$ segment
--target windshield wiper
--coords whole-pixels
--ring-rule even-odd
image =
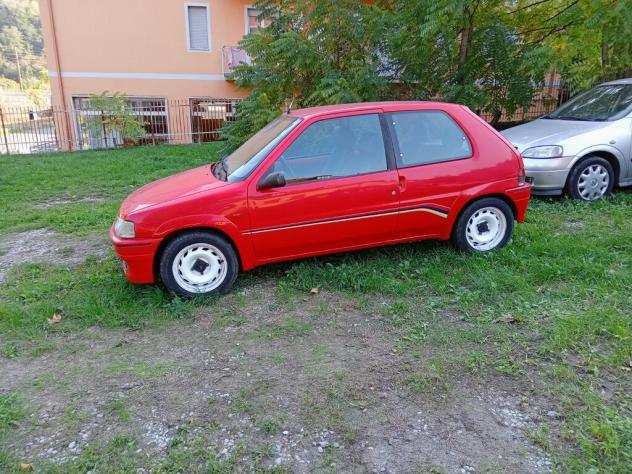
[[[561,120],[582,121],[603,121],[603,119],[595,118],[585,118],[581,117],[565,116],[555,116],[557,117],[553,117],[553,118]]]

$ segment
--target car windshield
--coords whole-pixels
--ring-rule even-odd
[[[283,115],[270,123],[254,135],[240,147],[232,153],[224,158],[213,167],[213,173],[215,177],[224,181],[234,182],[244,180],[258,166],[283,138],[289,134],[301,120],[293,116]]]
[[[542,117],[548,119],[594,121],[616,120],[625,116],[629,112],[632,107],[632,84],[614,84],[598,86],[584,93],[579,95],[549,115]]]

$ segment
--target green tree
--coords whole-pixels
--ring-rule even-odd
[[[513,9],[517,24],[522,25],[521,34],[527,43],[547,45],[553,51],[550,67],[555,68],[574,89],[585,88],[597,82],[624,77],[632,75],[632,0],[520,0]]]
[[[548,67],[548,48],[542,44],[528,43],[523,40],[515,21],[503,0],[398,0],[393,11],[387,13],[387,31],[385,35],[389,56],[393,62],[394,79],[400,81],[409,93],[410,98],[427,100],[438,99],[462,103],[477,111],[491,113],[497,122],[503,110],[512,114],[517,108],[531,104],[534,88],[541,82]]]
[[[41,81],[45,71],[45,63],[43,55],[43,42],[37,0],[0,0],[0,77],[5,77],[17,81],[21,76],[24,87]]]
[[[86,124],[93,136],[100,137],[106,142],[111,139],[115,140],[119,137],[124,140],[129,140],[135,142],[145,135],[145,131],[142,119],[135,114],[126,97],[120,93],[111,93],[106,91],[100,94],[91,94],[88,100],[88,110],[96,114],[90,114],[86,116]]]
[[[296,107],[384,99],[441,100],[462,103],[480,113],[491,114],[494,123],[500,120],[503,112],[510,113],[530,105],[547,72],[557,71],[576,88],[586,87],[596,81],[632,74],[632,0],[429,0],[376,0],[369,2],[354,0],[262,0],[257,4],[272,25],[245,38],[241,44],[253,60],[252,65],[241,65],[234,73],[238,85],[252,89],[253,94],[238,107],[238,121],[228,124],[224,131],[230,150],[241,143],[290,102]]]
[[[390,86],[389,81],[379,73],[380,60],[379,47],[379,22],[371,21],[373,8],[358,0],[263,0],[257,3],[264,16],[273,20],[270,26],[246,37],[241,44],[253,59],[253,65],[240,65],[234,74],[238,85],[253,89],[253,94],[238,106],[238,120],[227,125],[223,133],[228,139],[228,149],[233,149],[258,129],[264,120],[279,114],[284,107],[291,103],[293,107],[303,107],[316,105],[375,100],[387,97]]]

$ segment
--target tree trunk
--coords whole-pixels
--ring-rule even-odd
[[[494,110],[493,114],[492,115],[492,119],[490,123],[493,127],[497,128],[498,125],[502,116],[502,110]]]
[[[459,52],[459,59],[458,63],[460,67],[464,66],[466,62],[469,50],[470,43],[471,41],[472,27],[468,21],[468,25],[462,30],[461,34],[461,38]]]
[[[606,72],[605,71],[608,65],[609,61],[609,47],[607,43],[604,38],[603,40],[602,38],[601,53],[601,62],[602,74]]]

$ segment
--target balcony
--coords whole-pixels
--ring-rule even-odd
[[[222,46],[222,73],[227,80],[232,80],[234,69],[241,64],[251,64],[252,61],[249,55],[242,49],[236,46]]]

